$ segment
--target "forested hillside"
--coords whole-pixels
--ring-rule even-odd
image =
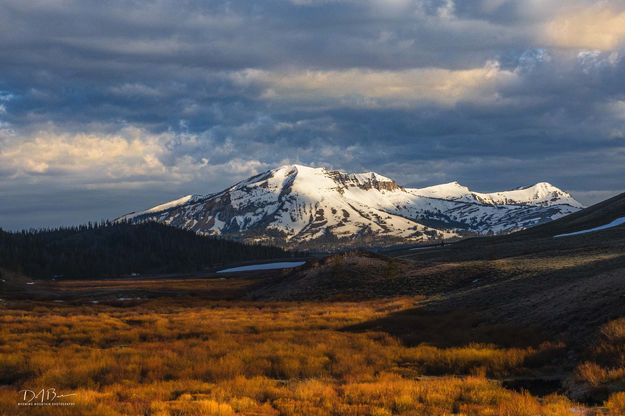
[[[0,231],[0,268],[17,271],[34,278],[50,278],[54,276],[68,278],[82,278],[116,276],[134,273],[166,273],[199,271],[213,266],[246,260],[288,257],[288,253],[279,248],[259,245],[248,245],[221,239],[200,236],[195,233],[156,223],[146,223],[135,225],[124,223],[101,223],[68,228],[15,232]]]

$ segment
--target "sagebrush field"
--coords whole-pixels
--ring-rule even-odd
[[[439,348],[426,345],[406,346],[385,332],[369,331],[356,332],[344,329],[414,306],[415,299],[403,298],[355,303],[272,303],[160,298],[126,306],[53,302],[16,302],[2,308],[0,332],[0,409],[1,414],[90,415],[311,415],[577,415],[592,411],[562,396],[553,394],[538,398],[527,393],[503,388],[500,381],[529,374],[546,365],[558,355],[562,346],[556,343],[523,348],[504,348],[476,344],[450,348]],[[71,394],[72,407],[17,408],[18,390],[54,387],[57,393]],[[619,375],[601,366],[608,360],[622,359],[622,343],[618,346],[606,346],[597,351],[598,363],[588,363],[579,371],[598,384]],[[621,393],[611,397],[602,411],[618,416],[625,412],[625,399]],[[624,327],[621,321],[607,326],[604,334],[611,340],[620,340]],[[605,354],[619,350],[619,356]]]

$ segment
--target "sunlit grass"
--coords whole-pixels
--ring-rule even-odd
[[[609,322],[602,326],[600,334],[587,356],[585,361],[577,366],[575,381],[581,384],[588,394],[603,395],[614,393],[608,402],[608,406],[613,414],[625,414],[625,397],[622,392],[625,388],[625,319],[621,318]]]
[[[236,414],[289,415],[569,415],[573,406],[565,397],[553,396],[541,401],[528,395],[507,390],[488,378],[524,373],[527,363],[559,345],[504,349],[491,345],[474,344],[447,349],[424,345],[408,347],[386,333],[371,331],[357,333],[344,331],[345,327],[377,318],[412,305],[411,299],[400,300],[354,303],[269,303],[205,302],[183,307],[168,301],[153,301],[134,307],[41,305],[29,308],[4,309],[0,319],[0,379],[10,387],[0,389],[0,410],[9,413],[16,410],[17,391],[22,388],[55,387],[58,391],[77,393],[75,406],[63,409],[27,409],[33,414],[133,415],[227,415]]]

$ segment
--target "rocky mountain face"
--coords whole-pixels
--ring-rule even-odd
[[[118,219],[134,222],[155,221],[204,234],[251,242],[268,243],[294,248],[329,249],[350,246],[378,246],[410,242],[433,242],[470,235],[507,233],[550,221],[579,210],[583,207],[567,193],[545,182],[515,190],[485,194],[474,192],[456,182],[419,189],[404,188],[391,179],[372,172],[356,174],[298,165],[287,165],[260,174],[240,182],[221,192],[208,195],[189,195],[141,212],[124,215]]]

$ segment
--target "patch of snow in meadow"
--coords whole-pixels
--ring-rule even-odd
[[[290,262],[279,262],[260,264],[250,265],[231,268],[226,269],[218,271],[217,273],[224,273],[239,272],[250,271],[267,270],[271,270],[293,268],[301,266],[305,264],[305,261],[292,261]]]

